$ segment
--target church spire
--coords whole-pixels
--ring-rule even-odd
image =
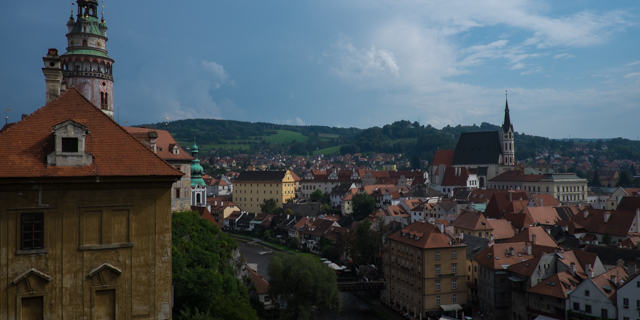
[[[505,98],[505,112],[504,119],[502,127],[502,132],[505,133],[510,132],[508,131],[513,131],[513,127],[510,120],[509,109],[508,104],[508,100],[509,99]],[[504,95],[507,96],[507,94]]]

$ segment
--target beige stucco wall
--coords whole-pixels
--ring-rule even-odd
[[[43,303],[44,319],[96,319],[97,313],[110,312],[118,319],[171,319],[171,185],[173,181],[143,181],[139,179],[118,179],[114,181],[92,178],[92,181],[41,181],[0,183],[0,319],[21,319],[21,307],[28,307],[32,301],[25,298],[34,297]],[[44,213],[44,249],[20,252],[20,219],[21,213]],[[32,272],[15,284],[14,279],[34,267],[37,272]]]

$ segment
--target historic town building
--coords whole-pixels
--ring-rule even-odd
[[[233,202],[244,211],[251,212],[261,212],[260,204],[267,199],[275,199],[277,207],[281,208],[289,199],[293,200],[295,197],[295,182],[291,171],[288,170],[284,171],[242,171],[238,177],[234,180]]]
[[[0,208],[0,265],[4,267],[0,277],[0,319],[57,319],[62,318],[91,319],[171,319],[171,273],[171,185],[182,176],[182,172],[166,162],[93,105],[80,91],[72,87],[43,107],[14,124],[6,126],[0,132]]]
[[[385,300],[391,305],[398,307],[416,319],[425,319],[445,314],[456,318],[461,315],[462,305],[466,305],[467,297],[467,290],[466,286],[467,276],[465,255],[467,246],[459,240],[448,235],[436,225],[420,221],[411,224],[399,231],[389,236],[383,253],[384,263],[384,274],[388,284],[383,294]]]

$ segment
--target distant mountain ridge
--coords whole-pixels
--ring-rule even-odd
[[[412,165],[418,165],[420,159],[431,161],[436,150],[441,149],[454,149],[460,134],[465,132],[498,131],[501,127],[484,122],[479,125],[447,127],[437,129],[431,126],[403,120],[379,127],[373,127],[365,129],[322,126],[301,126],[258,122],[254,123],[232,120],[200,119],[187,119],[169,122],[144,125],[149,128],[168,129],[179,143],[185,147],[190,147],[195,139],[202,150],[213,149],[254,154],[267,151],[273,153],[289,153],[293,155],[363,153],[399,153],[410,157]],[[605,140],[585,139],[584,143],[577,139],[553,139],[516,132],[515,137],[516,158],[520,161],[535,158],[539,150],[559,151],[566,155],[578,144],[587,144],[593,149],[602,149]],[[640,142],[619,138],[606,140],[609,151],[606,155],[613,159],[640,159]]]

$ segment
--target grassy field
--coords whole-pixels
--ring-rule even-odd
[[[336,154],[340,152],[340,147],[342,146],[336,146],[332,147],[316,150],[313,153],[313,155],[322,154],[326,155],[334,153]]]
[[[291,142],[295,140],[299,142],[304,142],[308,140],[308,137],[303,135],[300,133],[287,130],[276,130],[278,134],[266,136],[263,139],[269,143],[286,143]]]
[[[260,240],[264,243],[277,248],[284,251],[304,256],[320,262],[320,256],[316,254],[312,253],[307,253],[292,249],[279,243],[275,243],[266,241],[264,240]],[[239,238],[243,239],[247,242],[252,242],[255,238],[248,236],[240,234],[227,234],[229,235],[233,238]]]
[[[340,135],[336,134],[329,134],[323,133],[319,133],[318,136],[322,138],[325,138],[332,139],[340,137]]]

